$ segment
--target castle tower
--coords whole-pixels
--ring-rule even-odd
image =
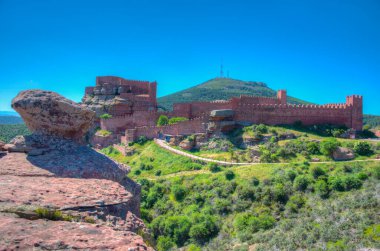
[[[356,95],[346,96],[346,105],[348,105],[351,109],[351,128],[352,128],[358,131],[361,131],[363,126],[363,100],[362,96]]]
[[[277,94],[277,98],[280,104],[287,104],[287,94],[286,90],[278,90]]]

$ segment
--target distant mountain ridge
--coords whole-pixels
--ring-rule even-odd
[[[270,97],[275,97],[277,93],[276,91],[270,88],[264,82],[245,81],[229,78],[214,78],[198,85],[175,93],[164,96],[157,99],[159,106],[167,110],[171,110],[174,103],[180,103],[196,101],[228,100],[233,97],[237,97],[241,95],[246,95]],[[288,96],[288,103],[297,104],[310,104],[310,102],[305,101],[292,97]]]
[[[0,115],[0,124],[22,124],[24,123],[21,117],[17,116],[12,116],[4,115],[6,116]]]
[[[0,116],[13,116],[20,117],[20,116],[17,112],[11,111],[0,111]]]

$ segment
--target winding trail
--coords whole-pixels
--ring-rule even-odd
[[[205,162],[210,162],[217,163],[217,164],[230,166],[231,165],[245,166],[250,165],[260,165],[264,164],[279,165],[288,165],[292,163],[249,163],[239,162],[241,163],[231,162],[222,161],[206,158],[201,157],[179,150],[174,148],[169,145],[163,140],[158,139],[154,139],[154,142],[160,147],[176,154],[184,156],[190,158],[194,160],[199,160]],[[376,161],[380,161],[380,159],[368,159],[364,160],[359,160],[339,161],[340,162],[361,162]],[[323,161],[319,162],[308,162],[311,164],[322,164],[335,163],[338,161]]]

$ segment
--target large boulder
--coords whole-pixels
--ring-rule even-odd
[[[12,101],[12,108],[14,109],[20,114],[30,131],[36,133],[50,135],[77,140],[82,138],[94,121],[95,113],[89,109],[82,106],[54,92],[39,90],[27,90],[19,93]]]
[[[342,147],[338,147],[337,149],[333,151],[333,159],[337,161],[341,161],[350,160],[355,158],[355,154],[354,153],[351,149]]]

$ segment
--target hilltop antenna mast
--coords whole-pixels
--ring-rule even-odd
[[[225,77],[224,76],[223,67],[223,58],[221,61],[220,77],[221,78]]]

